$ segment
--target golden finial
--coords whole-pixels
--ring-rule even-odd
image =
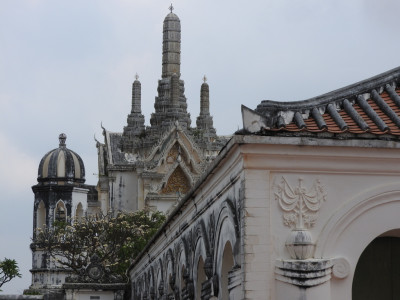
[[[207,79],[206,75],[204,75],[203,80],[204,83],[206,83]]]
[[[174,8],[172,4],[172,2],[169,8],[169,9],[171,12],[171,14]]]

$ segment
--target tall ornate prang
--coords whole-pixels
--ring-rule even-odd
[[[181,26],[180,21],[177,15],[172,12],[173,8],[172,3],[169,9],[172,11],[168,14],[164,20],[163,29],[163,41],[162,64],[162,78],[171,77],[175,72],[180,78],[180,67],[181,59],[180,61],[181,45]]]
[[[103,128],[104,144],[97,142],[99,166],[99,177],[100,195],[103,211],[134,211],[147,206],[168,212],[190,189],[226,143],[230,137],[217,137],[210,114],[209,95],[208,84],[204,82],[201,89],[201,112],[197,123],[199,127],[191,128],[191,119],[185,94],[185,85],[181,77],[180,65],[181,61],[181,23],[171,4],[163,23],[162,62],[161,78],[158,82],[157,95],[154,102],[154,111],[150,117],[150,126],[145,126],[141,106],[141,84],[137,74],[132,87],[132,105],[123,132],[112,132]],[[172,158],[175,149],[179,149],[180,155]]]
[[[172,4],[170,8],[171,12],[164,18],[163,29],[162,69],[162,78],[158,83],[158,96],[156,97],[154,106],[155,111],[151,116],[150,122],[151,126],[147,135],[145,146],[150,147],[160,138],[162,133],[166,131],[177,121],[183,129],[190,129],[191,120],[190,115],[187,111],[187,105],[186,98],[184,94],[184,82],[181,78],[180,68],[181,60],[180,56],[181,50],[181,26],[179,17],[173,11]]]

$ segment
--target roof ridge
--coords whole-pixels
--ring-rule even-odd
[[[289,102],[264,101],[257,106],[255,111],[242,106],[243,125],[246,132],[262,134],[275,134],[294,135],[301,134],[306,132],[321,136],[328,134],[340,134],[343,139],[348,134],[356,134],[360,137],[365,134],[386,139],[390,137],[400,138],[400,89],[400,67],[399,67],[373,77],[316,97],[301,101]]]
[[[304,100],[292,101],[283,101],[285,102],[270,100],[264,100],[257,106],[256,111],[261,112],[265,110],[293,110],[311,108],[318,106],[324,106],[329,103],[356,95],[368,92],[373,89],[385,86],[386,84],[400,81],[400,67],[398,67],[361,81],[349,85],[329,92],[321,95]]]

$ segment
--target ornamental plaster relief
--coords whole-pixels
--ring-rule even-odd
[[[310,188],[307,189],[303,184],[303,178],[299,177],[297,186],[289,184],[287,179],[282,176],[280,184],[274,184],[274,197],[283,213],[283,224],[288,227],[293,228],[309,228],[313,227],[317,219],[319,210],[327,197],[326,187],[321,183],[319,179],[314,180]]]

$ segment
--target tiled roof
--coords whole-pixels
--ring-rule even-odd
[[[244,127],[245,132],[264,134],[275,134],[296,135],[300,134],[333,135],[349,135],[379,136],[397,139],[400,135],[400,67],[374,77],[317,97],[302,101],[288,102],[281,102],[266,100],[261,102],[254,111],[243,106],[242,108]]]

